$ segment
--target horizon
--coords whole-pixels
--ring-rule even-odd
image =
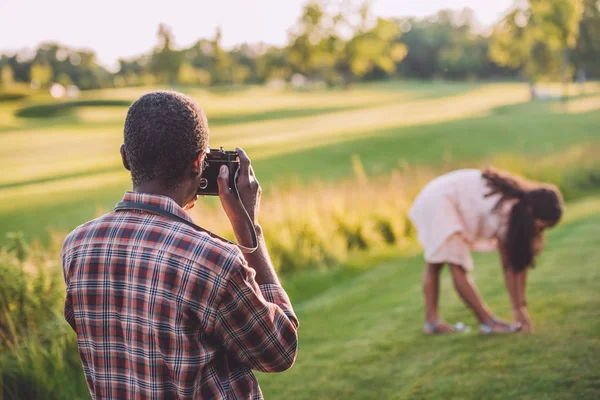
[[[155,45],[158,26],[163,23],[171,28],[177,49],[189,47],[198,40],[213,37],[217,27],[221,27],[223,32],[222,43],[224,48],[229,49],[244,43],[253,44],[264,43],[268,45],[281,46],[287,42],[289,29],[296,23],[306,0],[289,0],[282,2],[275,0],[258,0],[259,4],[233,0],[224,0],[217,4],[213,3],[207,10],[202,10],[202,1],[191,3],[181,0],[174,0],[167,9],[162,9],[157,1],[144,2],[144,20],[137,20],[136,29],[131,30],[131,20],[138,16],[137,7],[142,1],[120,2],[113,0],[104,1],[102,9],[92,11],[94,18],[81,18],[78,12],[80,8],[75,0],[61,0],[50,3],[36,2],[36,12],[31,14],[31,5],[17,0],[0,0],[0,37],[4,37],[0,49],[0,54],[14,54],[19,51],[36,49],[43,42],[53,42],[75,49],[86,49],[94,51],[99,64],[112,71],[118,64],[118,59],[129,59],[148,53]],[[418,2],[411,0],[375,0],[372,5],[373,16],[382,17],[410,17],[423,18],[444,9],[472,9],[478,22],[484,27],[489,27],[499,20],[512,4],[512,0],[499,0],[491,4],[478,0],[425,0]],[[189,12],[179,13],[182,6],[190,8]],[[28,17],[15,19],[13,15],[28,15]],[[199,15],[199,10],[208,12]],[[69,23],[60,23],[67,18]],[[271,18],[274,12],[278,18]],[[233,6],[237,13],[231,12]],[[35,23],[35,30],[30,26]],[[26,22],[18,20],[27,18]]]

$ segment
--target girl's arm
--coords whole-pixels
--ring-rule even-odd
[[[516,321],[521,323],[521,330],[528,333],[533,332],[533,326],[529,317],[526,299],[526,285],[527,269],[519,272],[515,272],[510,264],[507,252],[503,243],[501,241],[499,248],[504,274],[505,282],[511,303],[514,317]]]

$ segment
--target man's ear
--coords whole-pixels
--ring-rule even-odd
[[[205,152],[201,151],[193,162],[192,167],[192,171],[194,175],[199,176],[202,171],[204,163]]]
[[[130,171],[130,168],[129,163],[127,159],[127,156],[124,144],[122,144],[120,148],[120,152],[122,159],[123,166],[124,166],[126,170]]]

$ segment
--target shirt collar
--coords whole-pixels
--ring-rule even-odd
[[[122,202],[132,202],[148,204],[159,208],[163,210],[185,219],[190,222],[194,222],[177,203],[171,198],[166,196],[146,193],[142,193],[127,191],[124,195]]]

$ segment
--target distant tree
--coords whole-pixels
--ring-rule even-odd
[[[211,77],[209,72],[201,68],[197,68],[186,62],[186,63],[181,64],[179,73],[178,82],[183,85],[200,85],[205,86],[210,85],[211,81]]]
[[[150,71],[157,77],[159,81],[165,82],[171,84],[177,83],[180,67],[183,60],[182,54],[174,49],[174,37],[169,27],[160,23],[157,35],[158,37],[158,42],[152,55],[150,63]]]
[[[130,59],[119,59],[119,69],[114,78],[116,86],[136,86],[141,85],[143,74],[148,70],[148,57],[143,56]]]
[[[403,32],[401,39],[397,39],[407,46],[408,52],[402,63],[399,67],[403,75],[425,79],[429,79],[441,73],[444,70],[439,66],[440,54],[442,50],[451,46],[455,38],[453,22],[451,11],[447,10],[442,10],[432,16],[421,19],[413,18],[402,19],[397,22]]]
[[[291,76],[292,70],[289,61],[288,52],[288,48],[279,48],[274,46],[267,49],[257,57],[256,64],[256,72],[260,82],[266,82],[272,79],[287,79]]]
[[[214,48],[213,41],[208,39],[200,39],[189,48],[184,50],[185,58],[190,64],[196,68],[200,68],[206,70],[211,70],[213,63]]]
[[[340,46],[336,46],[339,50],[336,55],[336,69],[342,75],[345,88],[356,78],[360,78],[364,76],[375,68],[378,68],[388,74],[395,72],[396,68],[396,63],[400,62],[406,55],[406,46],[395,41],[400,35],[400,29],[393,21],[381,18],[378,18],[374,26],[366,29],[358,28],[352,38],[344,43]]]
[[[600,77],[600,1],[596,0],[583,0],[583,12],[579,27],[580,33],[577,43],[573,52],[573,62],[583,76],[585,76],[586,72],[597,78]]]
[[[30,80],[32,85],[38,87],[46,87],[51,81],[53,72],[51,67],[49,64],[35,63],[31,67],[30,73],[31,77]]]
[[[488,67],[487,52],[487,43],[486,39],[472,38],[456,42],[440,50],[437,60],[437,69],[443,71],[443,75],[452,78],[464,79],[465,78],[476,78],[485,75],[485,71]]]
[[[234,66],[233,71],[233,80],[237,83],[243,83],[250,82],[257,83],[264,82],[259,75],[258,68],[258,61],[263,54],[268,50],[268,46],[262,43],[253,45],[244,43],[233,48],[229,53],[231,59]]]
[[[582,9],[580,0],[556,0],[550,1],[542,0],[516,1],[514,8],[494,27],[489,53],[490,58],[498,64],[520,69],[523,75],[533,84],[542,78],[551,78],[561,76],[565,84],[565,92],[568,91],[568,83],[572,78],[573,72],[569,55],[577,42]]]
[[[333,68],[334,62],[334,57],[331,50],[327,48],[325,40],[327,33],[326,20],[327,16],[321,2],[312,0],[306,3],[303,8],[302,14],[294,27],[290,30],[290,43],[287,51],[291,68],[295,72],[314,77],[319,77],[324,78],[323,72]]]
[[[58,77],[56,81],[62,85],[66,87],[74,84],[71,78],[67,74],[63,73],[61,73]]]
[[[217,84],[232,83],[232,71],[233,63],[228,53],[224,51],[221,44],[222,36],[222,31],[220,27],[217,27],[214,38],[211,44],[212,48],[212,61],[210,71],[213,84]]]
[[[436,62],[436,75],[457,79],[475,79],[479,77],[489,75],[491,67],[487,57],[488,47],[488,39],[475,31],[479,26],[472,9],[466,8],[459,11],[444,10],[438,13],[438,19],[434,23],[440,23],[444,26],[444,30],[450,29],[451,33],[442,46],[438,50]]]
[[[330,7],[326,10],[326,3],[311,1],[305,5],[302,15],[292,32],[290,45],[288,49],[290,62],[293,71],[302,73],[311,77],[317,77],[332,82],[336,80],[336,76],[340,76],[346,88],[354,79],[362,77],[377,68],[387,74],[395,72],[396,65],[406,54],[406,47],[396,41],[400,34],[399,28],[395,22],[382,18],[372,19],[370,1],[363,1],[356,5],[353,1],[342,2],[337,9]]]
[[[5,87],[7,87],[11,85],[14,81],[14,73],[12,69],[8,63],[4,65],[3,65],[0,71],[0,84]]]
[[[538,33],[538,42],[544,41],[549,49],[550,55],[560,60],[559,62],[561,75],[564,85],[564,94],[565,98],[568,96],[569,84],[573,78],[574,70],[572,66],[571,53],[575,48],[578,39],[580,22],[582,18],[583,5],[581,0],[555,0],[551,1],[543,0],[529,0],[535,28]]]

